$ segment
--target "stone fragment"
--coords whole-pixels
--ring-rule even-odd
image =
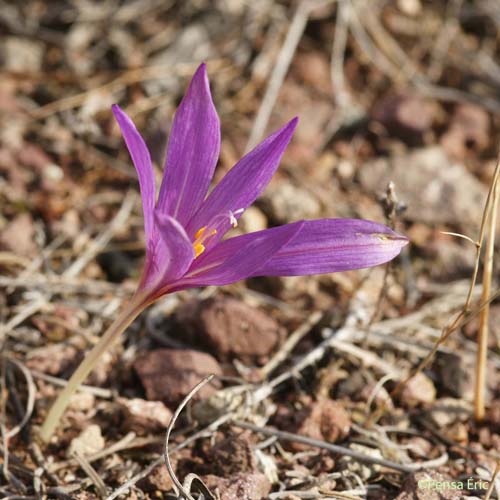
[[[220,500],[262,500],[268,497],[271,488],[271,484],[264,474],[260,473],[238,473],[231,477],[225,478],[213,475],[206,475],[201,478],[212,493],[218,490],[220,496]]]
[[[420,459],[424,458],[425,459],[429,456],[432,450],[432,446],[431,442],[424,438],[419,436],[414,436],[409,438],[406,444],[408,448],[409,453],[415,457]]]
[[[405,406],[412,408],[421,404],[430,404],[434,402],[436,398],[436,389],[431,379],[423,373],[420,372],[411,378],[406,384],[401,394],[401,400]]]
[[[209,354],[193,350],[171,349],[158,349],[144,354],[135,361],[134,367],[146,391],[147,399],[151,401],[161,401],[170,406],[176,407],[188,393],[203,379],[210,374],[221,375],[222,371],[217,361]],[[208,397],[216,391],[212,384],[207,384],[194,396],[194,400]]]
[[[121,407],[125,415],[125,427],[138,433],[151,432],[155,432],[163,430],[167,428],[172,418],[172,412],[160,401],[148,401],[138,398],[129,399],[123,398],[119,398],[117,402]]]
[[[26,364],[29,369],[50,375],[58,376],[72,366],[73,366],[76,360],[78,352],[74,346],[67,344],[57,343],[47,345],[47,346],[35,349],[28,353],[28,357]]]
[[[74,500],[100,500],[100,497],[88,491],[83,491],[77,493],[73,495]],[[129,500],[136,500],[136,497],[130,495]]]
[[[411,145],[420,145],[424,143],[424,136],[431,129],[434,118],[434,109],[431,103],[423,98],[416,95],[410,95],[402,94],[396,95],[392,94],[384,97],[376,103],[371,113],[372,119],[382,124],[391,135],[397,137]]]
[[[366,481],[371,478],[380,474],[381,466],[375,463],[362,463],[348,456],[342,456],[339,461],[342,465],[343,468],[347,468],[350,472],[359,476],[362,480]],[[357,443],[350,443],[349,448],[356,452],[375,459],[383,459],[384,457],[379,449]]]
[[[440,398],[434,403],[432,408],[429,413],[430,418],[434,425],[436,425],[438,429],[448,427],[457,422],[463,422],[469,419],[471,412],[471,408],[469,404],[461,399],[449,398]]]
[[[294,432],[315,439],[322,440],[333,443],[345,438],[350,433],[351,420],[349,415],[341,404],[328,398],[322,397],[312,403],[305,409],[296,416],[297,422]],[[296,450],[305,450],[310,449],[310,446],[300,443],[292,443],[292,448]]]
[[[82,413],[92,411],[95,407],[95,397],[93,393],[81,391],[78,391],[71,396],[70,401],[68,408],[76,412]]]
[[[102,435],[100,426],[92,424],[82,431],[76,438],[72,439],[68,449],[68,456],[71,456],[76,453],[86,457],[104,449],[105,441]]]
[[[469,402],[473,402],[475,391],[475,359],[451,353],[439,353],[435,362],[435,366],[441,386],[453,396]],[[497,371],[493,363],[488,362],[486,367],[487,371],[485,393],[486,401],[490,400],[492,392],[496,389]]]
[[[306,87],[318,90],[327,95],[331,93],[332,84],[331,79],[330,63],[327,58],[322,53],[310,51],[299,54],[298,53],[292,68],[293,75],[297,77],[299,81],[303,82]]]
[[[27,213],[21,213],[13,219],[2,229],[0,229],[0,250],[6,250],[23,257],[32,257],[37,254],[38,249],[34,239],[35,237],[35,227],[31,215]]]
[[[238,221],[243,233],[247,233],[259,231],[267,228],[267,218],[261,210],[255,206],[249,206],[245,211],[240,220]]]
[[[429,147],[416,150],[408,154],[396,155],[388,159],[383,158],[368,162],[359,170],[359,178],[363,187],[375,196],[384,192],[390,179],[395,183],[398,198],[406,203],[407,207],[405,217],[411,221],[427,223],[431,225],[448,224],[462,229],[465,234],[471,234],[479,226],[487,193],[486,187],[461,164],[450,160],[441,147]]]
[[[450,120],[448,129],[441,138],[441,143],[446,152],[451,156],[461,159],[470,151],[480,153],[486,149],[489,145],[491,135],[490,128],[490,118],[488,112],[480,106],[468,103],[463,103],[457,105]]]
[[[288,182],[281,182],[276,185],[270,185],[259,201],[263,210],[270,220],[278,224],[282,224],[303,219],[313,219],[319,216],[321,209],[320,203],[314,195],[305,189]]]
[[[174,485],[172,481],[171,477],[167,469],[163,463],[155,468],[144,478],[138,482],[138,486],[142,489],[147,492],[166,492],[172,490]]]
[[[19,72],[35,73],[41,70],[43,61],[43,55],[45,50],[42,42],[26,37],[18,37],[10,36],[5,38],[3,43],[4,67],[6,71]]]
[[[220,360],[229,360],[235,357],[244,362],[255,362],[260,359],[265,360],[278,346],[284,335],[284,329],[272,318],[262,311],[233,298],[221,296],[201,302],[190,302],[179,308],[176,314],[176,319],[186,331],[190,342],[194,345],[204,347]]]
[[[456,238],[438,233],[434,237],[423,250],[424,255],[428,258],[430,265],[429,271],[433,279],[439,282],[450,282],[470,275],[472,271],[475,261],[474,252],[467,251],[469,247],[465,246],[468,242],[460,241]]]
[[[245,472],[256,472],[256,463],[251,444],[243,435],[239,436],[230,436],[216,443],[209,451],[209,462],[212,464],[214,473],[218,476],[225,477],[230,477],[235,474]]]
[[[420,0],[397,0],[397,5],[400,10],[406,15],[411,16],[416,16],[421,13],[422,9],[422,5]]]

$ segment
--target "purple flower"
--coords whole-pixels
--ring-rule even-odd
[[[227,239],[223,238],[270,181],[291,138],[297,123],[297,117],[271,135],[238,162],[207,196],[220,151],[220,124],[211,96],[205,65],[201,64],[195,74],[175,116],[170,136],[163,179],[157,200],[152,162],[147,146],[130,119],[116,104],[112,107],[138,174],[143,205],[146,243],[146,260],[139,289],[153,300],[163,294],[191,287],[210,285],[224,285],[250,277],[267,275],[284,276],[317,274],[370,267],[387,262],[399,254],[408,240],[380,223],[355,219],[326,219],[302,221]]]
[[[191,287],[226,284],[254,276],[271,275],[284,276],[326,273],[374,266],[388,261],[397,256],[408,240],[383,225],[374,222],[352,219],[325,219],[299,222],[222,240],[270,181],[291,138],[297,122],[296,118],[270,136],[238,162],[214,189],[207,195],[219,154],[220,144],[220,124],[211,98],[205,65],[200,65],[175,116],[169,141],[164,176],[157,201],[153,169],[150,155],[144,141],[127,115],[116,104],[113,109],[138,174],[143,206],[146,243],[146,259],[140,284],[137,291],[75,371],[51,408],[40,430],[41,439],[49,441],[72,395],[98,363],[101,356],[120,336],[145,307],[163,294]]]

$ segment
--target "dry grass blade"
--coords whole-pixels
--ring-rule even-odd
[[[148,465],[145,469],[134,476],[124,483],[105,499],[108,500],[114,500],[119,496],[126,493],[131,488],[139,481],[149,475],[153,470],[164,462],[164,457],[160,456]],[[199,438],[211,436],[218,427],[228,420],[225,416],[219,419],[185,439],[180,444],[176,446],[170,451],[170,455],[184,448]]]
[[[427,467],[429,464],[422,464],[408,465],[398,464],[392,461],[369,456],[355,451],[349,448],[333,444],[323,441],[292,433],[266,427],[261,427],[242,421],[236,420],[232,422],[236,426],[269,436],[275,436],[280,440],[293,441],[328,450],[336,454],[343,456],[349,456],[360,462],[380,465],[399,472],[408,473]]]
[[[107,495],[107,488],[103,480],[97,472],[86,458],[86,457],[77,452],[74,452],[73,455],[75,459],[91,480],[95,486],[98,492],[100,497],[103,498]]]
[[[166,432],[163,457],[169,474],[177,490],[188,500],[195,500],[187,489],[180,482],[176,476],[171,464],[169,454],[169,443],[170,435],[177,419],[184,408],[187,404],[197,392],[214,378],[214,375],[209,375],[197,384],[182,401],[176,410],[171,420]],[[205,486],[206,491],[211,495],[208,491]],[[202,484],[201,480],[199,480]]]
[[[160,439],[155,437],[151,438],[137,438],[134,432],[130,432],[118,441],[114,443],[102,450],[86,456],[86,460],[91,463],[121,451],[132,449],[159,443]],[[52,463],[47,467],[49,472],[54,473],[59,470],[72,467],[78,464],[74,459],[68,459],[68,460]]]
[[[467,102],[473,102],[495,113],[500,112],[500,102],[496,99],[488,96],[475,94],[451,87],[443,87],[433,83],[422,73],[395,39],[383,26],[379,17],[381,9],[381,2],[374,2],[363,0],[358,0],[350,3],[352,7],[350,21],[352,32],[360,46],[372,61],[385,73],[398,84],[410,82],[417,91],[426,96],[445,101],[462,103]]]
[[[315,488],[311,491],[291,490],[287,490],[280,492],[272,493],[269,497],[270,500],[286,499],[291,498],[295,498],[303,500],[314,500],[319,498],[324,499],[333,498],[343,500],[362,500],[362,497],[355,496],[346,493],[334,491],[322,491]]]
[[[310,0],[302,0],[298,6],[289,28],[285,41],[279,54],[265,93],[260,106],[246,146],[246,151],[248,151],[257,145],[264,132],[272,112],[273,107],[291,62],[304,31],[311,11],[320,6],[335,0],[312,1]]]
[[[347,46],[349,19],[349,7],[346,1],[340,1],[338,4],[338,10],[336,18],[335,33],[332,48],[330,67],[330,75],[335,99],[337,106],[342,109],[349,105],[351,101],[351,97],[345,86],[345,77],[343,69],[345,53]]]
[[[159,466],[164,462],[164,457],[160,457],[155,460],[145,469],[131,478],[114,491],[114,492],[105,499],[108,500],[114,500],[119,496],[128,492],[137,482],[146,477],[155,469]]]
[[[283,345],[267,364],[262,367],[259,371],[259,376],[264,379],[279,366],[282,362],[286,360],[288,356],[303,337],[309,333],[320,321],[323,316],[323,312],[316,311],[287,338]]]
[[[30,290],[42,291],[47,293],[78,294],[93,296],[100,296],[112,293],[114,296],[121,297],[131,296],[135,288],[131,284],[119,285],[104,281],[79,279],[75,278],[71,279],[60,276],[52,276],[48,278],[40,275],[41,276],[21,277],[10,277],[0,276],[0,287],[27,288]],[[30,302],[31,308],[25,310],[2,327],[0,329],[0,336],[5,331],[10,331],[18,324],[31,315],[39,311],[47,302],[41,300],[37,302]]]
[[[489,315],[490,308],[488,302],[481,311],[479,319],[478,342],[478,346],[476,366],[476,378],[474,408],[474,415],[477,421],[483,421],[485,414],[485,402],[487,353],[488,349]],[[488,237],[485,254],[483,274],[483,287],[481,299],[484,303],[490,296],[493,271],[494,252],[498,205],[498,181],[493,186],[492,204],[489,218]]]
[[[451,323],[444,328],[439,339],[436,342],[433,348],[428,354],[410,374],[403,380],[399,382],[391,393],[393,397],[399,394],[403,389],[411,378],[425,369],[434,357],[440,347],[454,331],[470,320],[499,295],[499,292],[495,293],[486,300],[479,304],[475,311],[469,311],[473,293],[479,269],[480,256],[485,234],[488,216],[492,208],[495,187],[500,176],[500,158],[499,158],[486,200],[481,222],[478,239],[476,245],[476,256],[473,273],[470,284],[468,293],[462,310]]]
[[[110,223],[87,247],[64,273],[64,278],[73,278],[79,275],[80,273],[87,264],[94,259],[97,254],[101,252],[103,248],[107,245],[114,235],[125,223],[128,219],[130,215],[134,205],[136,197],[134,192],[130,191],[126,195],[120,208],[114,218]]]
[[[6,482],[10,482],[9,459],[9,441],[7,435],[7,405],[8,393],[6,383],[6,359],[3,355],[0,359],[0,429],[3,446],[3,460],[2,473]]]
[[[179,63],[174,65],[169,65],[151,66],[140,68],[135,68],[124,73],[111,81],[100,86],[92,88],[76,95],[70,96],[47,104],[31,111],[31,116],[37,120],[43,120],[55,113],[64,111],[81,106],[86,100],[97,95],[105,93],[112,94],[130,85],[149,80],[161,79],[173,74],[171,73],[191,74],[197,65],[186,63]],[[220,66],[223,61],[212,61],[213,64]]]
[[[95,387],[82,384],[77,391],[82,392],[86,392],[94,395],[101,398],[106,399],[110,399],[113,395],[112,391],[108,389],[103,388],[99,387]],[[30,373],[34,378],[39,379],[52,384],[59,387],[64,387],[68,384],[67,380],[56,377],[42,373],[31,369]]]
[[[441,234],[446,235],[452,236],[463,239],[471,243],[477,247],[478,246],[478,242],[469,237],[469,236],[454,232],[448,231],[440,231]]]
[[[41,296],[38,296],[32,300],[21,307],[21,310],[16,314],[7,322],[0,325],[0,345],[3,345],[5,341],[5,336],[11,333],[14,328],[22,323],[27,319],[47,305],[47,301],[45,297]]]
[[[20,422],[14,427],[6,433],[6,439],[10,439],[19,433],[29,421],[32,415],[35,406],[36,388],[30,371],[19,361],[13,358],[8,358],[8,362],[11,363],[19,369],[23,375],[25,379],[27,387],[27,399],[25,412]]]
[[[500,461],[497,462],[497,463],[491,479],[490,482],[488,489],[485,495],[484,500],[489,500],[492,494],[494,489],[497,476],[499,474],[500,470]]]

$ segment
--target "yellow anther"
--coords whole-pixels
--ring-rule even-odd
[[[194,244],[193,246],[195,253],[195,259],[205,251],[205,246],[201,243],[196,243],[198,244]]]
[[[206,226],[203,226],[195,233],[194,238],[196,240],[201,237],[206,229]]]

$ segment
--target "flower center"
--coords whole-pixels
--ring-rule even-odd
[[[234,228],[238,226],[237,216],[241,215],[245,210],[241,208],[234,211],[229,210],[229,211],[220,214],[212,218],[208,224],[198,229],[194,236],[193,243],[193,247],[195,254],[195,258],[201,255],[206,249],[206,241],[212,236],[218,233],[218,229],[222,229],[224,233],[228,229],[224,226],[228,223]],[[215,228],[210,230],[206,228]]]
[[[204,252],[206,248],[204,244],[205,240],[211,236],[217,233],[216,229],[212,230],[210,233],[206,234],[207,226],[203,226],[196,232],[194,236],[193,247],[195,254],[195,259]]]

